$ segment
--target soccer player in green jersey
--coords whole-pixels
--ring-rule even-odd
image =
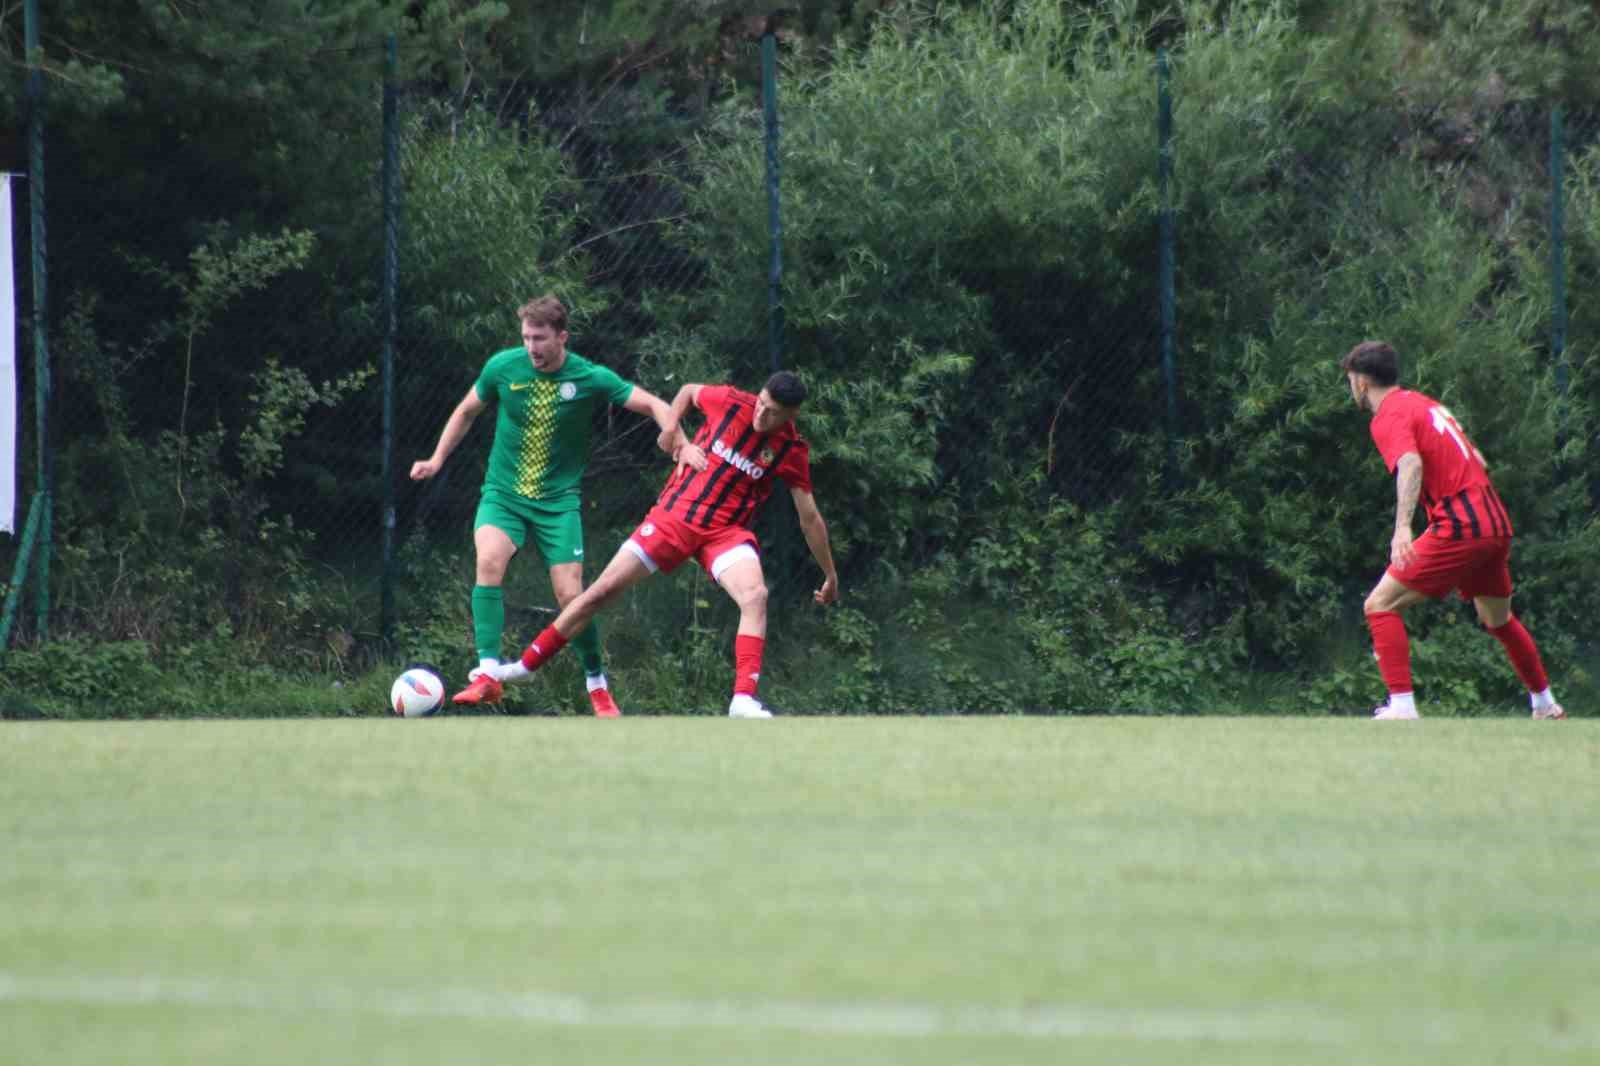
[[[471,601],[478,666],[469,673],[469,686],[452,698],[458,705],[485,702],[499,688],[482,680],[498,665],[505,619],[502,584],[511,557],[531,540],[548,567],[555,599],[563,607],[582,592],[583,548],[579,484],[588,460],[594,413],[612,403],[653,419],[664,433],[674,431],[678,421],[670,406],[657,397],[567,349],[566,309],[553,295],[545,295],[519,308],[523,346],[495,353],[447,420],[432,456],[412,464],[412,480],[433,477],[491,401],[499,405],[493,440],[475,523],[476,579]],[[574,644],[586,674],[590,700],[597,717],[620,716],[604,675],[600,638],[592,625]]]

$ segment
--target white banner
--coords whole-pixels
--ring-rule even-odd
[[[15,311],[13,253],[11,175],[0,175],[0,531],[15,534],[15,507],[17,452],[17,390],[15,352]]]

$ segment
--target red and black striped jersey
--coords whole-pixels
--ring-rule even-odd
[[[1393,473],[1401,456],[1414,451],[1423,463],[1422,501],[1435,536],[1455,540],[1485,537],[1510,537],[1513,533],[1511,521],[1487,474],[1485,458],[1466,435],[1450,411],[1429,396],[1400,388],[1385,397],[1372,421],[1370,431],[1389,471]]]
[[[812,491],[808,444],[790,421],[768,434],[757,433],[753,425],[757,396],[728,386],[703,386],[697,394],[696,405],[706,419],[692,440],[707,455],[708,467],[704,472],[686,468],[674,474],[659,497],[657,505],[696,529],[712,529],[749,525],[758,507],[771,495],[774,477],[801,491]]]

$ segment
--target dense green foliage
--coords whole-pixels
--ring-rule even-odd
[[[807,709],[1353,709],[1378,694],[1358,607],[1383,562],[1394,497],[1335,366],[1352,342],[1383,335],[1403,352],[1407,382],[1446,401],[1484,449],[1518,526],[1518,602],[1561,686],[1585,688],[1595,649],[1588,632],[1600,570],[1595,354],[1600,336],[1600,36],[1589,4],[1368,2],[808,4],[776,23],[709,1],[675,22],[661,3],[561,4],[540,24],[528,4],[390,6],[349,0],[319,13],[226,5],[190,21],[157,4],[64,7],[46,44],[53,96],[52,275],[60,404],[57,624],[76,657],[127,677],[181,674],[221,634],[298,685],[326,689],[330,673],[369,700],[397,659],[459,662],[466,647],[467,526],[485,426],[436,483],[403,499],[402,628],[391,648],[374,641],[373,547],[379,498],[377,389],[381,33],[400,34],[404,106],[397,469],[423,453],[488,352],[516,342],[510,309],[536,291],[558,291],[574,310],[574,344],[665,396],[686,379],[758,384],[767,366],[768,199],[751,36],[774,24],[787,51],[781,81],[785,361],[807,374],[818,493],[845,570],[846,604],[825,618],[803,606],[816,577],[782,500],[763,521],[776,613],[769,676],[773,701]],[[714,706],[725,685],[733,612],[710,587],[686,577],[655,582],[606,625],[626,707]],[[1439,712],[1512,708],[1518,688],[1497,647],[1454,605],[1411,615],[1420,693]],[[1155,45],[1173,57],[1178,423],[1171,434],[1158,331]],[[617,420],[602,434],[586,520],[600,559],[632,527],[665,472],[646,435]],[[1562,360],[1553,355],[1548,129],[1554,107],[1567,115],[1566,286],[1571,301]],[[23,647],[4,681],[14,713],[72,713],[99,700],[30,666]],[[533,561],[513,572],[513,629],[538,625],[549,588]],[[126,713],[159,713],[184,701],[142,683],[114,701]],[[580,707],[569,669],[520,708]],[[2,102],[20,113],[20,79]]]
[[[785,250],[793,262],[785,308],[795,360],[822,380],[828,411],[812,421],[825,465],[824,498],[869,493],[875,505],[845,510],[844,525],[872,562],[901,571],[906,560],[958,559],[948,592],[1004,605],[1036,666],[1088,672],[1098,653],[1147,640],[1136,611],[1071,647],[1069,617],[1108,605],[1005,569],[1014,584],[971,589],[998,545],[1020,541],[1052,577],[1086,555],[1069,547],[1082,517],[1052,495],[1092,506],[1115,534],[1086,557],[1093,574],[1122,576],[1169,612],[1149,628],[1190,642],[1190,687],[1221,663],[1254,667],[1320,663],[1380,562],[1394,502],[1333,364],[1354,340],[1384,335],[1408,355],[1407,380],[1452,404],[1487,451],[1522,530],[1523,612],[1546,625],[1547,657],[1566,668],[1589,616],[1600,554],[1584,471],[1594,476],[1587,321],[1572,331],[1572,391],[1558,399],[1547,346],[1549,283],[1538,188],[1542,127],[1486,106],[1448,122],[1399,102],[1412,90],[1396,35],[1355,19],[1330,36],[1309,35],[1277,6],[1238,7],[1223,21],[1193,17],[1175,45],[1183,445],[1175,492],[1161,477],[1162,407],[1149,334],[1154,248],[1149,58],[1135,23],[1027,5],[1008,21],[952,13],[916,37],[888,31],[790,91],[786,137]],[[697,309],[709,353],[734,348],[760,319],[759,292],[745,282],[766,249],[760,203],[731,193],[760,179],[760,157],[744,142],[712,151],[702,186],[705,247],[740,250]],[[1489,645],[1441,702],[1465,710],[1516,691]],[[1062,678],[1033,696],[1053,705],[1119,705],[1130,680],[1107,677],[1086,690]],[[1574,274],[1593,277],[1592,188],[1579,176]],[[1476,159],[1438,158],[1439,140],[1464,134],[1493,141]],[[1420,634],[1452,643],[1453,619],[1419,614]],[[1196,695],[1169,684],[1135,699],[1190,705]],[[1533,200],[1523,211],[1496,211],[1501,198]],[[1318,698],[1359,701],[1359,684]],[[1005,686],[988,685],[987,702],[1009,704]]]

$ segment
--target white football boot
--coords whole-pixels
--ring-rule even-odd
[[[736,694],[730,703],[728,710],[728,716],[732,718],[763,719],[773,717],[772,712],[762,705],[758,700],[751,696],[743,694]]]
[[[1373,715],[1373,720],[1419,720],[1419,714],[1413,709],[1406,710],[1393,707],[1386,703],[1377,707]]]

